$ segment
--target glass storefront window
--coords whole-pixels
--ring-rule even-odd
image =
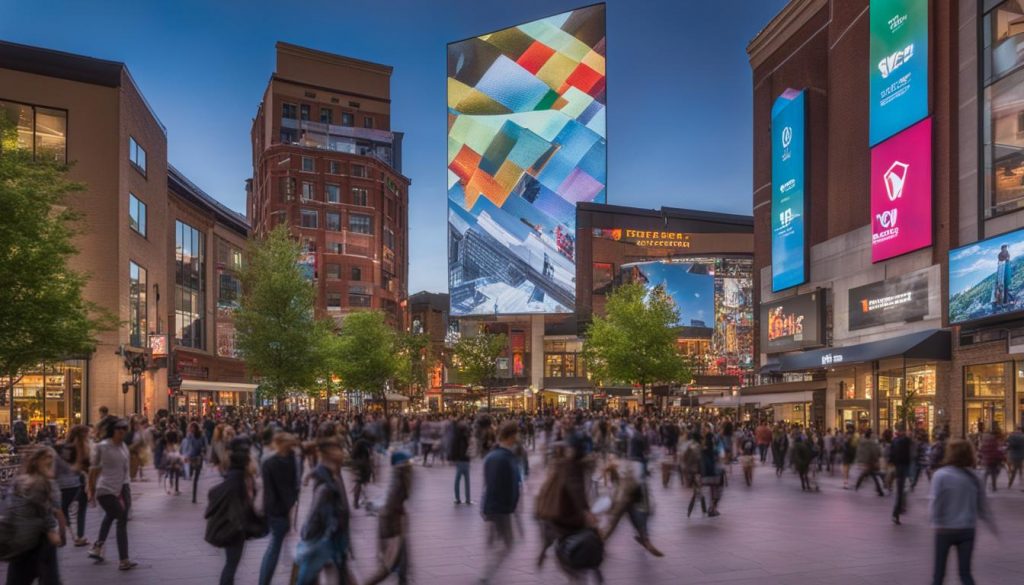
[[[986,218],[1024,208],[1024,100],[1024,34],[1024,5],[1018,0],[1008,0],[999,4],[984,16],[984,93],[983,126],[984,153],[983,157],[986,197]]]
[[[1012,391],[1014,369],[1012,361],[999,363],[964,366],[964,403],[965,427],[968,435],[975,435],[991,429],[993,424],[997,424],[1005,431],[1007,422],[1007,397]]]
[[[25,420],[29,426],[30,436],[34,437],[36,432],[44,425],[56,425],[59,433],[63,433],[69,427],[83,422],[83,403],[86,361],[82,360],[70,360],[36,368],[27,372],[15,383],[13,391],[13,411],[15,420]],[[11,407],[0,408],[0,426],[9,430]],[[0,391],[8,394],[8,389],[0,384]]]
[[[62,163],[66,163],[67,111],[35,106],[7,101],[0,101],[0,126],[11,126],[10,134],[5,133],[0,144],[0,149],[15,148],[32,152],[37,159],[47,159]]]

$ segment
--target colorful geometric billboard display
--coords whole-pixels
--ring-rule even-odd
[[[872,228],[872,262],[878,262],[929,246],[932,242],[932,171],[931,148],[932,123],[931,118],[927,118],[871,149],[871,177],[870,181]]]
[[[805,91],[786,90],[773,105],[771,126],[772,148],[772,291],[778,291],[802,284],[806,281],[805,236]]]
[[[819,291],[799,295],[775,302],[761,304],[761,350],[766,353],[776,353],[821,346],[824,345],[824,322],[825,314],[824,291]]]
[[[605,6],[598,4],[448,45],[448,172],[449,282],[452,316],[573,312],[575,304],[575,205],[579,202],[606,202],[605,65]]]
[[[692,257],[622,264],[616,281],[620,283],[641,282],[652,292],[658,287],[674,301],[679,315],[676,325],[680,328],[680,340],[697,342],[688,344],[687,355],[703,373],[717,375],[743,375],[752,371],[753,357],[753,317],[752,260],[748,258],[710,257]]]
[[[871,0],[869,9],[870,29],[870,113],[869,145],[873,146],[925,117],[928,110],[929,0]]]
[[[981,241],[950,251],[949,256],[949,322],[953,324],[986,319],[1024,311],[1024,230],[1017,230],[1012,232]]]

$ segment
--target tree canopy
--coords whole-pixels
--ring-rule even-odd
[[[95,349],[97,333],[117,327],[117,317],[104,308],[85,299],[83,295],[89,276],[70,268],[69,263],[77,253],[73,239],[79,232],[81,215],[68,207],[67,196],[85,189],[85,185],[68,179],[68,166],[48,160],[34,160],[31,152],[17,147],[17,135],[11,124],[0,111],[0,231],[0,376],[6,379],[8,386],[27,369],[45,363],[93,353]]]
[[[278,225],[265,239],[251,242],[247,262],[241,271],[242,291],[240,306],[235,315],[236,345],[240,355],[259,378],[261,394],[282,400],[290,392],[312,393],[325,386],[330,378],[329,357],[333,325],[330,320],[318,318],[315,312],[315,290],[312,282],[305,277],[299,264],[300,244],[291,239],[286,225]]]
[[[634,283],[619,287],[607,297],[605,316],[595,316],[588,329],[584,344],[584,357],[591,376],[604,383],[622,383],[641,386],[645,392],[643,398],[646,405],[646,390],[649,385],[659,383],[689,382],[690,371],[685,359],[679,352],[674,324],[678,321],[678,312],[672,299],[659,288],[649,293],[642,284]]]
[[[334,369],[341,379],[342,386],[348,389],[370,394],[379,399],[385,399],[388,387],[402,373],[408,370],[408,356],[402,349],[399,336],[387,322],[384,314],[379,311],[359,311],[346,316],[335,343],[334,360]]]

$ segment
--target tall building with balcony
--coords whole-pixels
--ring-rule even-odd
[[[380,309],[390,316],[395,326],[403,329],[408,270],[408,192],[410,180],[401,174],[402,133],[391,132],[390,97],[391,67],[278,42],[276,65],[252,125],[253,176],[248,189],[248,213],[256,237],[264,236],[278,224],[289,224],[292,233],[303,245],[302,263],[317,286],[317,310],[338,320],[353,309]]]

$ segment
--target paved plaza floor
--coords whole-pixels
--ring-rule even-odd
[[[720,517],[684,516],[688,495],[676,481],[665,490],[658,479],[651,484],[656,508],[651,523],[652,540],[666,555],[655,559],[634,542],[631,525],[624,520],[608,544],[604,572],[607,584],[835,585],[924,584],[931,581],[933,531],[927,525],[927,479],[911,497],[902,527],[890,523],[892,497],[880,498],[870,489],[844,491],[839,477],[821,476],[819,493],[802,493],[795,474],[777,478],[770,466],[757,467],[752,489],[744,486],[738,465],[723,496]],[[140,563],[132,572],[118,572],[113,530],[107,544],[107,562],[98,565],[86,558],[86,549],[67,547],[59,552],[62,575],[68,585],[133,584],[216,585],[224,552],[205,543],[203,515],[206,490],[218,480],[207,470],[200,485],[200,503],[192,504],[188,495],[168,496],[155,481],[134,484],[133,518],[129,525],[131,557]],[[477,506],[453,506],[453,468],[441,464],[424,468],[417,463],[414,470],[414,494],[410,503],[412,583],[455,585],[475,583],[486,559],[485,528]],[[980,528],[975,557],[975,577],[980,584],[1024,584],[1024,493],[1015,487],[1013,491],[1002,489],[990,499],[998,519],[999,536]],[[566,583],[552,557],[541,570],[535,567],[540,535],[531,517],[532,501],[544,473],[537,457],[523,502],[522,521],[525,533],[504,564],[496,583],[513,585]],[[356,576],[365,579],[375,568],[377,518],[356,510],[352,523]],[[236,581],[240,585],[255,585],[266,539],[248,542]],[[287,583],[296,537],[293,533],[288,539],[274,583]],[[87,537],[92,541],[97,533],[102,511],[89,508]],[[474,499],[481,495],[480,462],[476,461],[471,472]],[[371,498],[382,498],[386,485],[386,473],[371,489]],[[946,583],[957,583],[955,555],[951,556]],[[308,509],[308,488],[299,510],[303,517]],[[6,565],[0,565],[0,578],[6,575]]]

